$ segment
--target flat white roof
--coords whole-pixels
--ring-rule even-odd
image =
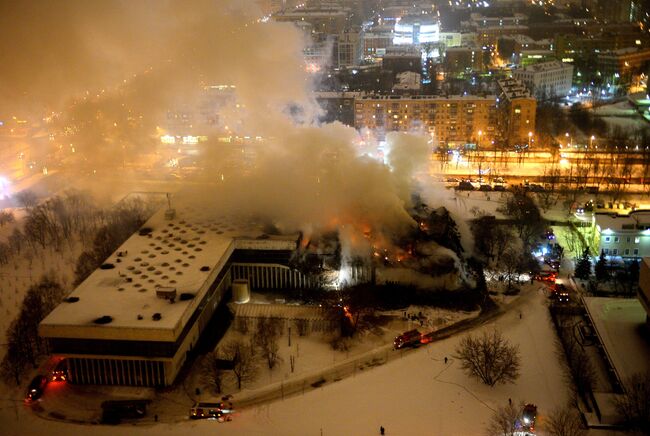
[[[134,234],[104,262],[115,266],[110,269],[97,269],[68,296],[80,299],[75,302],[63,302],[41,322],[40,331],[43,336],[54,337],[172,341],[176,339],[235,248],[270,249],[294,249],[297,236],[264,236],[259,226],[234,216],[214,216],[195,206],[188,206],[178,210],[173,220],[166,220],[164,209],[155,214],[143,227],[153,230],[147,235]],[[156,296],[156,287],[176,288],[177,294],[174,303]],[[107,324],[97,324],[93,321],[103,316],[109,316],[113,319]],[[181,302],[180,297],[182,293],[194,294],[193,298]],[[160,314],[160,320],[153,320],[153,314]]]
[[[623,381],[635,373],[647,371],[650,360],[650,348],[640,333],[641,327],[645,324],[646,313],[640,302],[636,299],[607,298],[597,297],[585,297],[584,302],[590,317],[606,351],[619,375]]]

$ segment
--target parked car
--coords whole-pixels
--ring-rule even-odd
[[[483,184],[479,187],[480,192],[481,191],[491,191],[493,190],[491,185]]]
[[[461,190],[470,191],[474,190],[474,187],[471,182],[467,181],[461,181],[456,188],[457,190]]]
[[[25,400],[26,402],[30,403],[40,398],[43,394],[45,388],[48,382],[47,377],[42,375],[37,375],[29,384]]]

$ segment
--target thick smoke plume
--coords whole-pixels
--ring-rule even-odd
[[[253,1],[224,0],[158,1],[83,1],[67,0],[51,3],[29,1],[0,6],[0,21],[3,67],[0,77],[0,103],[6,111],[8,101],[20,98],[25,107],[44,104],[57,114],[56,121],[69,130],[78,152],[92,165],[122,162],[141,151],[159,146],[157,140],[168,109],[196,105],[204,96],[204,87],[212,85],[233,85],[237,107],[221,111],[214,133],[219,135],[228,124],[245,133],[265,138],[258,150],[254,166],[249,170],[207,175],[208,188],[198,189],[194,197],[204,205],[249,216],[264,216],[282,230],[312,232],[339,230],[346,253],[369,253],[374,244],[390,245],[393,240],[417,225],[408,214],[414,174],[428,160],[429,148],[425,138],[404,134],[389,134],[386,146],[386,164],[362,155],[358,132],[341,124],[317,125],[319,109],[312,96],[312,77],[305,72],[303,35],[292,24],[265,22]],[[220,159],[219,143],[210,143],[210,159]],[[18,38],[25,43],[19,47],[11,44]]]

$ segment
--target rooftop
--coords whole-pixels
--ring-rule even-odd
[[[41,324],[41,335],[57,337],[78,337],[104,339],[175,340],[229,258],[235,248],[291,249],[295,247],[296,236],[265,236],[254,223],[247,223],[237,216],[213,216],[197,207],[187,206],[181,209],[172,220],[165,219],[165,210],[158,211],[139,231],[133,235],[95,271],[71,293],[67,299],[45,318]],[[174,302],[158,297],[156,290],[176,289],[177,297]],[[102,317],[108,322],[103,324],[96,321]]]
[[[615,213],[595,213],[596,224],[604,231],[608,229],[620,231],[621,230],[632,230],[636,232],[639,230],[644,230],[650,227],[650,210],[638,210],[630,212],[628,215],[622,215]]]
[[[368,94],[360,96],[360,100],[419,100],[438,101],[461,100],[469,101],[482,100],[496,102],[496,96],[492,95],[483,96],[469,95],[451,95],[447,96],[429,95],[384,95]]]
[[[512,78],[506,78],[508,79],[498,80],[497,82],[501,90],[503,96],[508,99],[519,98],[531,98],[530,93],[523,83],[516,79]]]
[[[609,358],[619,376],[623,381],[635,373],[647,371],[650,360],[650,345],[641,335],[641,328],[645,323],[646,313],[638,299],[605,298],[599,297],[585,297],[584,300],[586,309]]]
[[[532,72],[534,73],[550,71],[561,69],[572,69],[573,67],[572,65],[564,63],[560,61],[548,61],[550,62],[545,62],[533,64],[525,67],[513,70],[513,72]]]

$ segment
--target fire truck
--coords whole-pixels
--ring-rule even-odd
[[[416,329],[414,329],[403,333],[395,338],[394,343],[394,349],[400,349],[406,347],[415,347],[420,345],[423,341],[423,335]]]

